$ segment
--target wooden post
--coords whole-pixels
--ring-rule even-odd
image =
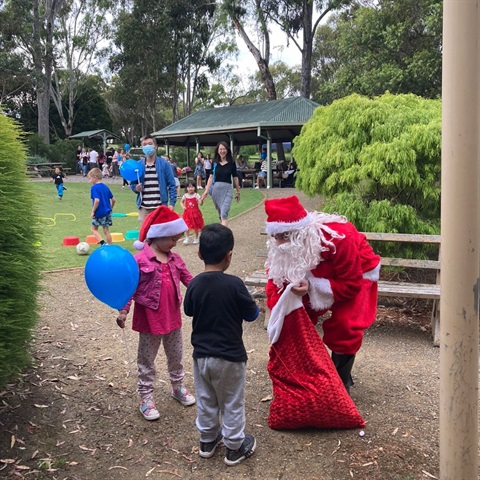
[[[444,0],[443,22],[442,145],[441,253],[440,348],[440,480],[467,479],[477,479],[478,473],[478,346],[479,249],[480,245],[479,224],[479,151],[478,146],[479,125],[479,47],[479,6],[477,1]]]

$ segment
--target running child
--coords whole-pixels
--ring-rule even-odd
[[[203,201],[201,197],[197,192],[197,188],[194,182],[188,181],[185,188],[186,193],[182,196],[181,205],[184,211],[182,216],[188,228],[183,244],[187,244],[191,243],[189,234],[191,230],[194,233],[193,244],[199,244],[199,236],[204,226],[204,220],[201,212],[198,206],[203,204]]]
[[[211,458],[222,440],[226,448],[224,463],[229,466],[234,466],[252,455],[257,447],[254,435],[245,434],[245,394],[247,354],[242,337],[242,321],[253,321],[258,317],[259,309],[240,278],[224,273],[231,263],[234,240],[232,231],[227,227],[220,224],[206,225],[200,238],[199,255],[205,264],[205,270],[194,278],[189,285],[185,296],[184,309],[186,315],[193,317],[191,342],[193,346],[193,360],[195,388],[198,396],[196,425],[200,435],[199,455],[203,458]]]
[[[64,190],[66,190],[63,183],[63,178],[65,178],[65,174],[63,173],[63,169],[60,167],[56,167],[54,173],[52,177],[51,181],[54,182],[56,187],[59,200],[62,200]]]
[[[97,238],[99,245],[104,245],[105,243],[98,229],[101,226],[105,235],[106,241],[109,245],[112,244],[112,238],[109,229],[112,224],[112,218],[111,214],[115,203],[115,199],[109,187],[102,183],[102,173],[100,169],[95,167],[88,172],[88,176],[89,180],[92,185],[91,189],[92,209],[91,214],[92,222],[91,233]]]
[[[140,412],[146,420],[152,421],[160,418],[160,413],[156,407],[153,396],[156,375],[155,360],[162,341],[167,361],[167,367],[172,390],[170,395],[184,406],[195,405],[195,398],[184,385],[185,370],[183,364],[182,318],[180,308],[182,300],[180,289],[180,282],[187,286],[192,278],[182,258],[172,250],[187,229],[185,222],[179,215],[165,206],[159,206],[145,218],[140,231],[139,241],[134,242],[134,247],[141,251],[134,256],[141,272],[138,286],[131,300],[120,310],[116,321],[120,328],[124,328],[127,315],[130,309],[132,300],[135,300],[132,325],[133,330],[139,333],[138,353],[137,358],[138,373],[137,388],[140,398]]]

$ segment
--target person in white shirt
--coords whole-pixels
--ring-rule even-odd
[[[89,170],[98,167],[98,153],[93,147],[91,150],[90,148],[89,161]]]

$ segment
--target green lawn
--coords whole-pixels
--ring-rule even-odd
[[[57,198],[56,189],[53,183],[43,182],[31,182],[31,186],[37,201],[37,208],[39,219],[39,226],[41,233],[41,249],[44,259],[43,270],[49,270],[81,266],[85,265],[88,256],[77,255],[75,247],[61,245],[65,237],[74,236],[79,237],[80,241],[85,241],[87,235],[90,235],[91,220],[89,216],[91,210],[90,183],[73,183],[65,182],[67,188],[62,201]],[[127,214],[136,212],[135,195],[130,189],[121,190],[121,186],[117,184],[108,184],[116,199],[114,212]],[[241,200],[238,204],[233,200],[230,218],[258,204],[263,198],[260,191],[253,189],[242,189]],[[138,217],[134,216],[113,217],[113,225],[110,231],[125,234],[129,230],[139,230]],[[218,216],[210,198],[201,208],[206,224],[218,222]],[[116,244],[134,253],[133,241],[127,240]],[[176,211],[181,214],[181,208],[178,201]],[[91,244],[91,249],[99,248]]]

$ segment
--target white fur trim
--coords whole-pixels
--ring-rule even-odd
[[[149,229],[145,238],[150,239],[164,237],[168,237],[178,235],[188,230],[188,228],[182,217],[177,219],[169,222],[158,224],[152,224]]]
[[[306,279],[309,281],[309,292],[310,304],[313,309],[318,311],[323,310],[327,310],[332,306],[334,302],[334,298],[331,286],[330,281],[324,278],[316,278],[310,272]]]
[[[266,234],[272,235],[296,230],[300,230],[309,226],[313,223],[314,219],[311,213],[306,213],[308,214],[299,221],[291,222],[266,222]]]
[[[302,301],[302,297],[290,292],[294,284],[289,284],[272,310],[269,320],[267,329],[267,333],[271,344],[276,343],[283,327],[284,318],[293,311],[303,306]]]
[[[137,250],[142,250],[144,247],[145,243],[138,240],[136,240],[135,242],[134,240],[133,247]]]
[[[378,282],[381,267],[381,263],[379,263],[375,268],[363,274],[363,278],[369,280],[373,282]]]

